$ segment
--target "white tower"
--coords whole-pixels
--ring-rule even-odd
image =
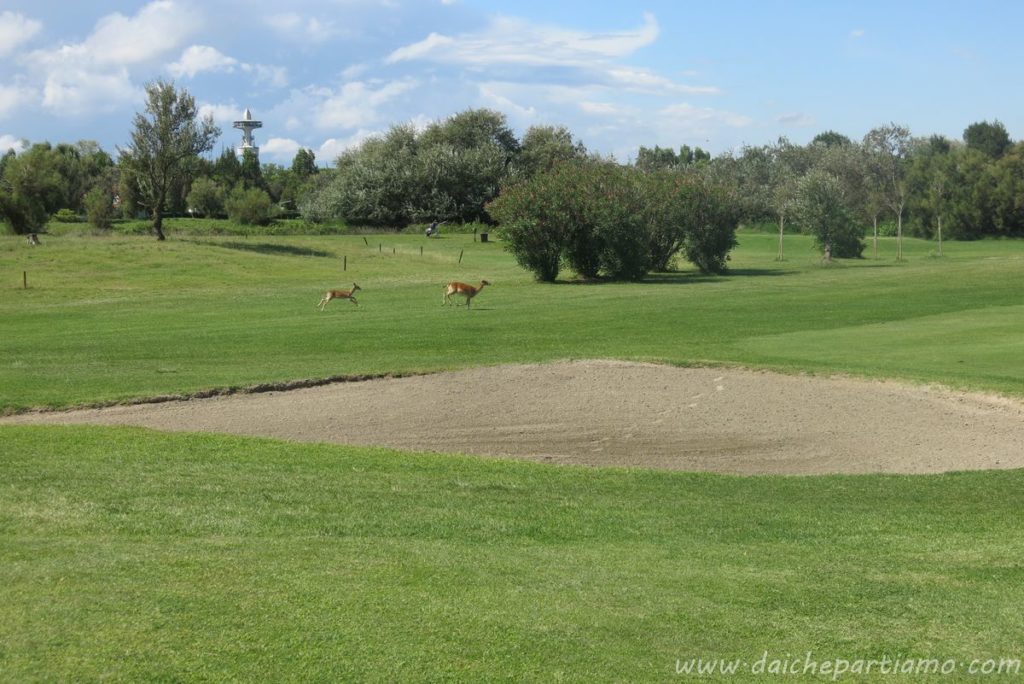
[[[233,122],[233,127],[243,131],[242,145],[236,150],[240,156],[244,154],[245,150],[250,149],[255,153],[258,159],[259,149],[254,143],[252,130],[262,127],[262,122],[253,120],[250,110],[246,109],[242,120]]]

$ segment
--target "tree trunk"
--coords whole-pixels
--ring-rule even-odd
[[[779,246],[777,258],[777,261],[784,261],[783,236],[784,238],[784,224],[785,222],[784,215],[780,215],[779,222]]]
[[[158,206],[153,209],[153,224],[152,229],[155,236],[158,241],[164,241],[166,238],[162,230],[162,206]]]

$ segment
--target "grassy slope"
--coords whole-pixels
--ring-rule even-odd
[[[431,242],[415,236],[360,237],[185,238],[159,243],[142,237],[54,238],[35,251],[13,239],[0,239],[0,272],[7,275],[0,292],[0,408],[71,404],[250,383],[352,373],[427,370],[558,358],[613,357],[653,359],[683,364],[717,362],[907,378],[1024,395],[1024,243],[1011,241],[951,244],[944,259],[929,258],[930,243],[908,241],[909,262],[900,266],[887,258],[821,266],[804,237],[789,239],[787,263],[775,263],[773,236],[743,234],[728,277],[707,278],[691,271],[655,277],[642,284],[536,284],[495,244],[473,243],[471,237],[449,235]],[[451,278],[492,280],[472,312],[440,308],[441,284]],[[322,290],[356,280],[364,288],[359,309],[337,301],[322,315],[313,310]],[[29,271],[29,290],[20,290],[22,270]],[[349,272],[341,273],[341,257],[348,256]]]
[[[813,651],[818,659],[890,657],[982,658],[1019,655],[1017,635],[1024,616],[1024,525],[1018,512],[1024,471],[920,477],[743,478],[635,471],[593,470],[214,436],[166,435],[128,428],[7,428],[0,430],[6,451],[0,497],[0,680],[296,680],[663,680],[673,678],[676,659],[697,656],[757,659],[766,648],[776,657]]]

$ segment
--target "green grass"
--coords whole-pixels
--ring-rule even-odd
[[[0,502],[0,679],[6,680],[515,681],[662,681],[674,678],[676,659],[725,657],[757,660],[766,649],[779,658],[812,650],[817,658],[1020,658],[1019,628],[1024,617],[1024,524],[1019,513],[1023,471],[908,477],[748,478],[606,469],[596,470],[217,436],[157,434],[135,428],[4,428]]]
[[[347,374],[426,371],[486,364],[600,357],[654,360],[678,364],[731,364],[897,378],[1024,395],[1024,241],[993,241],[948,244],[945,258],[931,258],[932,243],[908,240],[906,263],[892,261],[892,242],[883,242],[883,258],[821,264],[806,237],[788,239],[788,262],[774,262],[775,237],[744,233],[726,277],[704,277],[692,270],[653,276],[642,284],[537,284],[496,243],[475,243],[469,235],[447,235],[431,241],[415,235],[298,237],[180,237],[161,243],[145,237],[52,237],[38,250],[12,238],[0,239],[0,410],[70,405],[216,387]],[[492,281],[470,311],[441,307],[441,284],[453,278]],[[360,308],[334,301],[323,315],[314,310],[323,290],[356,282],[363,286]],[[29,289],[22,290],[22,271],[28,271]]]
[[[661,681],[675,678],[676,659],[788,657],[812,651],[817,658],[1020,658],[1018,634],[1024,615],[1024,541],[1020,510],[1024,471],[918,476],[755,478],[576,468],[206,435],[167,435],[133,428],[0,427],[0,681],[118,680],[413,681]],[[601,357],[720,364],[897,378],[1024,395],[1024,242],[947,243],[945,258],[934,258],[932,243],[908,240],[906,263],[894,263],[892,241],[883,241],[883,258],[822,265],[805,237],[788,238],[786,262],[776,263],[773,234],[743,233],[728,276],[708,278],[688,269],[635,284],[536,284],[495,244],[474,243],[469,235],[208,237],[183,232],[164,243],[134,236],[49,236],[36,250],[16,238],[0,237],[0,412],[340,374],[424,371],[487,364]],[[492,280],[471,309],[440,307],[443,282]],[[324,288],[361,284],[360,308],[334,301],[322,315],[314,310]]]

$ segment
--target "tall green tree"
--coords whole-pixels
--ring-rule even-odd
[[[146,111],[135,115],[130,144],[120,152],[120,162],[123,172],[137,188],[139,201],[149,211],[153,221],[153,231],[158,240],[166,239],[161,228],[169,194],[177,184],[180,188],[197,156],[210,150],[221,133],[210,115],[199,121],[194,98],[185,89],[177,90],[172,82],[159,80],[146,85]]]
[[[892,123],[871,130],[864,137],[863,144],[868,155],[868,166],[871,182],[875,190],[897,217],[897,261],[903,261],[903,218],[909,194],[907,181],[908,165],[912,142],[909,128]]]
[[[996,120],[991,123],[987,121],[977,122],[970,125],[963,131],[963,139],[968,148],[979,151],[993,159],[998,159],[1010,149],[1012,142],[1004,125],[1000,121]]]
[[[571,132],[563,126],[532,126],[524,134],[519,152],[515,162],[515,173],[521,177],[530,177],[537,173],[550,171],[557,164],[585,158],[587,153],[584,144],[574,140]]]
[[[64,198],[64,185],[57,163],[57,159],[48,143],[39,143],[17,156],[6,159],[3,175],[0,179],[0,215],[17,235],[38,232],[44,228],[51,214],[61,208]]]

